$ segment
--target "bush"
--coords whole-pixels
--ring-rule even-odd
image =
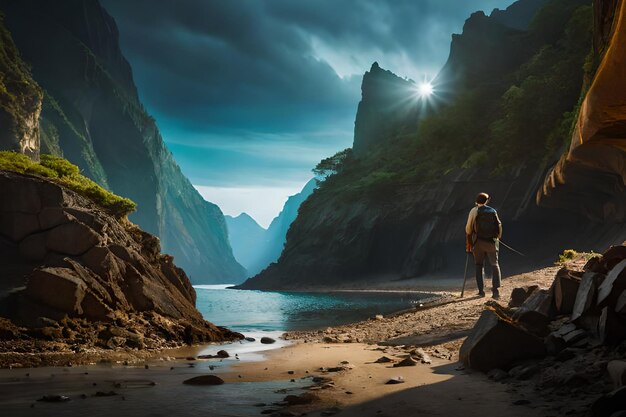
[[[25,155],[11,151],[0,151],[0,170],[10,171],[18,173],[38,176],[47,178],[74,191],[91,200],[110,214],[118,218],[126,216],[136,210],[136,204],[129,199],[118,196],[103,188],[90,179],[80,174],[79,168],[63,158],[42,154],[40,163],[33,162]]]

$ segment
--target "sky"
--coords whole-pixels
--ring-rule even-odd
[[[452,33],[461,33],[465,19],[476,10],[506,9],[512,0],[178,0],[100,0],[104,7],[116,20],[123,52],[130,63],[142,102],[157,122],[166,143],[184,172],[206,200],[217,203],[225,214],[236,215],[246,211],[265,228],[279,212],[288,196],[297,193],[312,176],[311,170],[320,160],[352,145],[355,114],[359,100],[362,75],[375,62],[400,76],[419,80],[433,78],[447,60]]]

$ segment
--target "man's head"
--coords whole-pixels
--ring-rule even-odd
[[[476,203],[479,204],[487,204],[487,203],[490,199],[489,195],[485,193],[479,193],[476,198]]]

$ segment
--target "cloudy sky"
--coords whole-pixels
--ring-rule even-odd
[[[311,170],[319,160],[351,145],[355,112],[360,98],[361,77],[374,61],[397,74],[418,80],[433,77],[446,60],[452,33],[460,33],[465,19],[474,11],[508,7],[512,0],[178,0],[102,0],[102,4],[117,21],[123,50],[132,67],[142,102],[156,119],[165,140],[184,172],[207,200],[217,203],[226,214],[250,213],[263,227],[279,212],[287,196],[298,192],[311,177]]]

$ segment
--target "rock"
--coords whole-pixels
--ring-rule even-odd
[[[532,363],[534,364],[520,365],[515,367],[511,369],[508,373],[508,375],[519,380],[527,380],[529,379],[540,371],[539,365]]]
[[[487,373],[487,377],[497,382],[501,381],[509,377],[509,373],[503,370],[498,368],[494,368]]]
[[[626,361],[614,360],[607,363],[607,371],[616,389],[622,387],[626,384]]]
[[[535,290],[539,289],[539,285],[533,285],[531,286],[519,287],[512,290],[511,297],[508,306],[511,307],[520,307],[528,298]]]
[[[623,260],[626,259],[626,246],[622,245],[615,245],[617,246],[612,246],[604,252],[600,258],[600,269],[594,272],[600,272],[606,274],[611,270],[618,264]]]
[[[295,405],[301,405],[310,404],[320,399],[319,397],[311,393],[305,393],[298,395],[288,395],[282,400],[290,406]]]
[[[418,357],[423,364],[431,364],[432,362],[431,358],[430,357],[422,348],[418,348],[412,352],[412,355]]]
[[[385,384],[400,384],[405,382],[404,378],[401,376],[397,376],[399,377],[394,377],[389,379]]]
[[[51,402],[55,403],[62,402],[67,402],[71,400],[68,396],[60,395],[46,395],[37,400],[37,401],[44,402]]]
[[[257,340],[253,337],[245,337],[245,340],[249,342],[254,342]]]
[[[593,272],[585,272],[582,277],[582,279],[577,292],[570,320],[575,321],[585,313],[595,308],[597,292],[598,287],[604,279],[606,275]]]
[[[217,352],[216,357],[221,358],[226,358],[230,357],[230,356],[228,352],[224,350],[221,350]]]
[[[38,302],[63,312],[66,312],[72,315],[78,315],[82,313],[80,305],[84,297],[86,289],[86,284],[77,276],[75,272],[66,268],[44,268],[33,272],[29,278],[25,292],[26,296]],[[53,297],[49,296],[54,293]]]
[[[35,214],[31,214],[18,212],[15,212],[10,215],[0,215],[0,235],[2,235],[14,242],[19,242],[25,237],[34,232],[39,231],[39,222],[37,217]]]
[[[377,363],[389,363],[394,361],[390,358],[386,356],[383,356],[379,358],[374,362]]]
[[[72,222],[60,225],[47,232],[46,245],[47,249],[55,252],[72,255],[80,255],[86,252],[100,242],[99,235],[86,225]]]
[[[484,310],[479,319],[460,349],[459,358],[466,366],[485,372],[495,368],[507,368],[513,361],[542,356],[545,355],[545,348],[542,340],[518,327],[514,323],[499,317],[494,311]]]
[[[593,417],[610,417],[615,413],[624,410],[626,402],[626,387],[621,387],[597,399],[591,407],[591,413]]]
[[[513,319],[517,321],[521,326],[537,335],[544,336],[549,332],[547,326],[550,321],[556,314],[556,310],[554,303],[553,291],[552,288],[549,290],[540,290],[534,291],[531,295],[517,311],[513,315]]]
[[[581,281],[580,277],[576,276],[574,271],[571,271],[566,268],[563,268],[558,271],[554,281],[553,287],[554,299],[557,311],[561,314],[571,314],[573,310],[579,287]]]
[[[46,235],[43,233],[35,233],[25,238],[20,242],[18,247],[20,255],[25,259],[29,261],[42,261],[47,257],[48,253],[46,246]]]
[[[379,314],[376,315],[372,318],[375,320],[383,320],[384,316]]]
[[[610,270],[606,277],[600,285],[598,289],[597,304],[600,308],[610,304],[615,305],[614,301],[621,295],[622,291],[626,290],[626,273],[624,273],[626,266],[626,259],[622,259],[614,268]]]
[[[209,385],[220,385],[225,382],[219,377],[214,375],[203,375],[201,376],[197,376],[183,381],[183,384],[190,385],[202,386]]]
[[[44,207],[38,215],[39,225],[41,230],[46,230],[51,229],[59,225],[70,222],[73,218],[60,207]]]
[[[619,343],[626,338],[626,326],[616,313],[615,313],[608,306],[603,308],[601,314],[598,326],[598,331],[600,340],[602,343],[609,344]]]
[[[272,344],[276,342],[276,340],[270,337],[262,337],[260,341],[263,344]]]
[[[407,357],[401,361],[393,365],[393,367],[399,367],[412,366],[416,366],[418,362],[414,360],[411,356],[409,356]]]
[[[587,336],[587,332],[582,329],[577,329],[575,325],[570,323],[563,326],[559,329],[549,334],[545,340],[547,352],[552,355],[556,355],[562,350],[569,346],[570,346],[583,339]]]

